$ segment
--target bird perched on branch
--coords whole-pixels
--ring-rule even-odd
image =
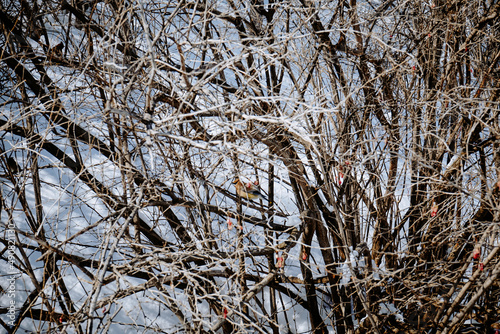
[[[258,183],[256,180],[254,183],[248,182],[246,184],[242,183],[240,179],[236,178],[233,183],[234,185],[235,183],[236,192],[239,196],[250,200],[254,199],[258,199],[260,198],[266,200],[267,200],[267,197],[263,195],[260,191],[258,187]]]

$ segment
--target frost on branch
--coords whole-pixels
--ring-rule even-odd
[[[423,332],[428,333],[493,332],[499,328],[499,236],[500,165],[498,40],[500,4],[494,1],[431,2],[329,1],[58,1],[6,1],[0,8],[0,95],[0,213],[2,296],[0,307],[1,332],[94,333],[106,332],[233,333],[350,333]]]

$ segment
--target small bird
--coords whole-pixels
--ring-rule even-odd
[[[12,157],[8,157],[7,160],[7,166],[14,175],[20,171],[20,168],[16,161],[17,160]]]
[[[234,185],[235,183],[236,192],[239,196],[250,200],[262,198],[261,199],[267,200],[267,197],[262,194],[257,187],[258,183],[253,183],[249,182],[245,184],[243,184],[239,178],[236,178],[233,183]]]

